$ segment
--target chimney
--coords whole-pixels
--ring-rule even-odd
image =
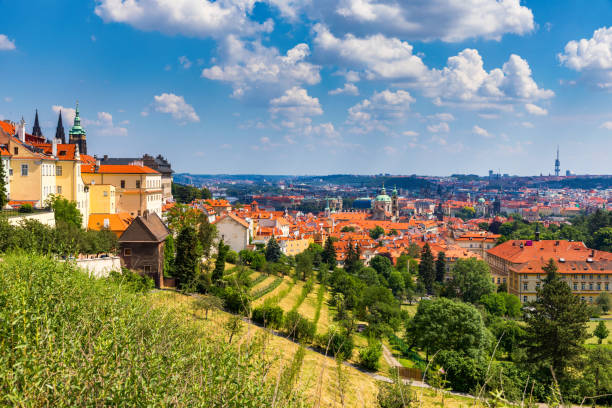
[[[108,155],[106,154],[103,156],[103,160],[107,161],[106,160],[108,159]]]
[[[57,139],[54,138],[52,142],[52,155],[55,157],[57,157]]]
[[[22,118],[18,125],[17,132],[17,136],[22,143],[25,143],[25,137],[26,123],[24,119]]]

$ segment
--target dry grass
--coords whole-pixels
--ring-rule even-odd
[[[319,284],[314,284],[313,288],[306,298],[297,310],[302,316],[310,320],[314,320],[316,310],[317,302],[317,292],[320,286]]]
[[[271,275],[265,279],[254,286],[250,289],[250,293],[253,294],[262,289],[267,287],[278,277]],[[255,279],[257,277],[250,277],[251,279]]]
[[[266,299],[276,296],[282,291],[288,288],[291,284],[291,280],[289,279],[285,279],[277,288],[256,300],[252,303],[252,308],[254,308],[261,305],[265,302]]]
[[[304,285],[304,281],[298,281],[293,287],[291,291],[279,302],[279,306],[282,308],[284,312],[289,312],[293,307],[297,301]]]
[[[319,320],[317,324],[317,334],[326,333],[332,320],[332,314],[330,311],[329,302],[331,295],[329,291],[325,293]]]

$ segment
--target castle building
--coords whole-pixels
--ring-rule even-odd
[[[78,103],[77,102],[74,123],[72,127],[69,132],[69,144],[73,144],[77,145],[79,150],[80,154],[87,154],[86,133],[84,129],[82,128],[79,113]]]
[[[399,215],[398,194],[397,189],[394,189],[391,197],[386,194],[386,190],[383,184],[380,194],[373,200],[372,207],[372,220],[387,220],[395,222],[399,220]]]

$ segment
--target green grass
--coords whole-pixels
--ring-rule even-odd
[[[283,278],[281,277],[276,277],[273,281],[266,286],[264,287],[259,288],[258,290],[252,291],[253,300],[256,300],[265,295],[271,292],[277,288],[277,287],[283,283]]]
[[[611,334],[607,338],[603,340],[603,344],[607,344],[609,341],[612,345],[612,320],[604,320],[605,325]],[[599,321],[589,321],[587,324],[587,332],[591,335],[599,323]],[[586,340],[586,344],[597,344],[599,339],[595,336],[591,336]]]
[[[242,338],[240,347],[228,343],[228,334],[223,325],[212,330],[197,324],[191,309],[182,312],[153,303],[150,298],[157,293],[134,292],[133,281],[128,284],[122,278],[95,280],[68,264],[41,257],[20,255],[3,255],[0,264],[0,406],[44,406],[63,407],[86,406],[167,406],[246,407],[295,406],[295,397],[274,402],[275,379],[266,376],[273,360],[258,353],[263,347],[261,335]]]

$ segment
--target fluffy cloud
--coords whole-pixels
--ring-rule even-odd
[[[305,89],[297,87],[293,87],[285,91],[283,95],[270,101],[270,106],[269,110],[274,118],[281,116],[285,119],[282,123],[284,127],[293,128],[299,125],[309,124],[311,121],[311,117],[323,114],[323,111],[319,102],[318,98],[309,96]]]
[[[599,127],[601,128],[609,130],[612,130],[612,121],[606,121]]]
[[[368,132],[375,129],[382,130],[386,130],[386,124],[403,118],[410,109],[410,104],[416,101],[407,91],[399,90],[395,92],[389,90],[385,90],[381,92],[375,92],[371,98],[362,101],[348,109],[349,116],[348,123],[358,126],[353,131]]]
[[[200,120],[193,107],[187,103],[185,101],[184,97],[170,93],[163,93],[160,95],[155,95],[153,104],[155,111],[163,113],[171,114],[174,119],[187,122],[199,122]]]
[[[13,50],[17,49],[16,48],[14,41],[10,40],[5,34],[0,34],[0,51]]]
[[[527,62],[518,55],[511,55],[508,61],[501,68],[496,68],[487,73],[483,66],[483,60],[477,50],[471,49],[465,49],[456,56],[448,58],[447,66],[440,70],[434,69],[430,71],[427,79],[417,84],[423,91],[426,96],[433,98],[435,103],[441,105],[447,104],[475,108],[484,108],[507,109],[509,104],[525,101],[531,101],[550,98],[554,96],[554,91],[539,88],[531,76],[531,70]]]
[[[179,62],[182,66],[184,69],[188,69],[192,66],[192,62],[185,56],[182,56],[178,58]]]
[[[224,36],[229,33],[248,35],[260,32],[269,32],[273,27],[271,19],[262,24],[257,23],[249,18],[256,0],[220,0],[216,1],[198,0],[99,0],[94,12],[106,22],[126,23],[138,29],[146,31],[157,31],[167,34],[173,35],[177,34],[200,38]]]
[[[379,33],[414,40],[441,40],[447,42],[458,42],[470,38],[481,38],[499,40],[505,34],[510,33],[522,35],[532,32],[535,26],[533,15],[530,9],[520,4],[520,0],[428,0],[400,1],[394,0],[267,0],[277,6],[285,16],[297,16],[304,10],[314,19],[321,20],[326,24],[343,33],[352,32],[365,35]]]
[[[450,130],[449,124],[445,122],[441,122],[439,123],[427,126],[427,130],[431,133],[448,133]]]
[[[476,135],[486,138],[491,138],[493,137],[486,129],[482,128],[479,126],[475,125],[472,129],[472,132]]]
[[[53,105],[52,108],[53,112],[54,112],[59,115],[60,111],[62,115],[62,119],[64,126],[66,126],[71,127],[73,124],[76,112],[74,108],[71,108],[65,107],[61,105]]]
[[[127,136],[128,132],[126,128],[124,127],[115,126],[113,122],[113,118],[111,114],[107,112],[98,112],[97,116],[98,120],[94,124],[99,127],[99,132],[101,135],[112,136]]]
[[[234,89],[233,96],[239,98],[249,91],[255,89],[265,91],[272,87],[289,88],[298,84],[307,84],[311,85],[319,83],[321,79],[319,72],[320,67],[304,61],[310,52],[309,46],[304,43],[298,44],[284,55],[280,54],[276,48],[270,48],[263,46],[259,41],[244,42],[234,36],[227,36],[224,48],[226,60],[225,65],[216,65],[202,70],[202,77],[212,80],[224,81],[231,83]]]
[[[526,121],[522,122],[521,121],[521,125],[526,128],[534,128],[535,126],[534,127],[533,123]]]
[[[380,34],[359,38],[347,33],[342,39],[334,36],[327,27],[321,24],[316,24],[313,30],[315,36],[314,43],[319,51],[328,59],[336,59],[338,63],[365,70],[366,76],[370,79],[381,78],[385,79],[408,78],[416,78],[427,73],[427,68],[419,57],[413,54],[413,47],[408,43],[395,38],[388,38]]]
[[[357,87],[353,84],[348,82],[344,84],[344,87],[335,89],[328,92],[331,95],[345,94],[350,95],[356,96],[359,95],[359,91]]]
[[[527,112],[533,115],[543,116],[548,114],[547,110],[536,105],[530,103],[524,104],[527,111]]]
[[[612,87],[612,27],[608,28],[603,27],[595,31],[592,38],[588,39],[581,39],[578,41],[571,41],[566,44],[564,52],[558,55],[560,62],[567,67],[573,70],[584,73],[586,79],[593,82],[598,86],[602,88],[608,88]]]
[[[436,113],[438,114],[430,115],[428,117],[429,119],[438,120],[446,122],[454,121],[455,119],[455,117],[450,113]]]

